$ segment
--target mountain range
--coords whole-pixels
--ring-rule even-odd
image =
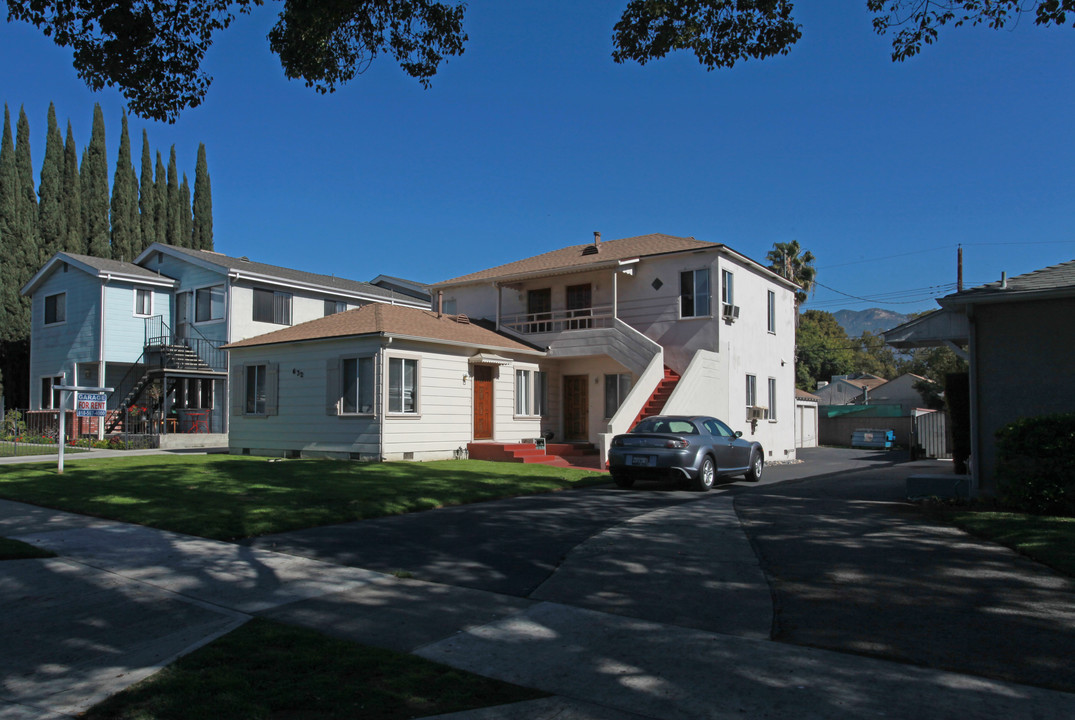
[[[849,337],[859,337],[865,330],[875,334],[888,330],[907,321],[911,316],[879,308],[870,308],[863,310],[840,310],[832,313],[838,322],[845,330]]]

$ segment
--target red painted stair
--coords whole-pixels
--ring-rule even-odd
[[[666,403],[679,381],[681,376],[669,367],[665,366],[663,377],[638,415],[632,423],[629,430],[634,428],[642,418],[661,413]]]

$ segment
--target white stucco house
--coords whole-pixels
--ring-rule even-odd
[[[942,309],[914,319],[883,334],[887,343],[898,349],[947,345],[969,361],[971,494],[993,494],[997,491],[994,434],[999,428],[1020,418],[1075,411],[1075,375],[1072,371],[1072,349],[1075,342],[1075,261],[1071,261],[949,295],[937,300]]]
[[[223,344],[370,303],[385,303],[427,308],[428,296],[358,281],[278,267],[208,251],[179,248],[157,243],[149,247],[132,263],[63,252],[56,253],[21,290],[31,298],[30,412],[55,415],[62,396],[51,388],[61,384],[115,388],[108,401],[109,417],[91,428],[99,436],[119,429],[124,421],[122,407],[140,406],[161,419],[150,426],[143,420],[136,432],[160,432],[164,446],[227,444],[227,356]]]
[[[724,245],[665,235],[648,235],[605,242],[594,240],[432,285],[433,305],[425,314],[402,309],[368,308],[230,344],[232,389],[231,452],[258,454],[324,454],[375,459],[429,459],[451,457],[468,448],[472,457],[493,457],[485,452],[539,437],[554,443],[592,444],[603,463],[612,435],[627,431],[640,415],[656,412],[715,415],[764,445],[768,461],[794,459],[794,284]]]

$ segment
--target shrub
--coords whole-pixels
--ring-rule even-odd
[[[1008,507],[1030,513],[1075,516],[1075,412],[1020,419],[996,431],[997,477],[1001,501]]]

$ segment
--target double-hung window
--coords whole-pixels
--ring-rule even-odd
[[[727,270],[722,270],[721,275],[722,279],[721,296],[723,304],[730,305],[734,305],[734,277],[733,273]]]
[[[343,358],[341,364],[341,401],[340,410],[341,414],[373,414],[374,390],[374,357],[358,357],[356,358]]]
[[[291,309],[292,294],[283,292],[253,288],[253,321],[285,325],[291,325],[292,320]]]
[[[755,375],[748,374],[746,377],[746,405],[748,409],[757,405],[757,379]]]
[[[63,376],[46,376],[41,379],[41,390],[40,405],[41,409],[51,409],[58,408],[62,405],[61,391],[53,388],[56,385],[62,385]]]
[[[515,416],[543,416],[547,409],[547,374],[541,371],[528,369],[515,369]]]
[[[44,306],[44,325],[64,323],[66,319],[66,293],[59,293],[45,297]]]
[[[347,302],[331,300],[326,299],[324,302],[324,316],[327,316],[343,312],[347,310]]]
[[[265,415],[267,408],[267,365],[248,365],[245,370],[245,414],[252,415]]]
[[[776,311],[775,292],[770,290],[767,295],[767,329],[769,333],[776,333]]]
[[[605,418],[612,418],[631,389],[632,382],[632,378],[630,374],[605,374]]]
[[[706,317],[710,315],[710,293],[709,270],[707,268],[680,272],[680,314],[681,318],[700,317]]]
[[[768,378],[768,398],[767,419],[772,420],[776,420],[777,418],[776,410],[777,406],[776,401],[776,378]]]
[[[152,315],[152,291],[148,289],[135,288],[135,302],[134,315],[147,317]]]
[[[225,294],[223,284],[209,287],[200,288],[195,291],[195,322],[205,322],[222,320],[224,316],[225,302]]]
[[[419,360],[411,358],[390,357],[388,361],[388,411],[392,413],[417,414],[419,410]]]

